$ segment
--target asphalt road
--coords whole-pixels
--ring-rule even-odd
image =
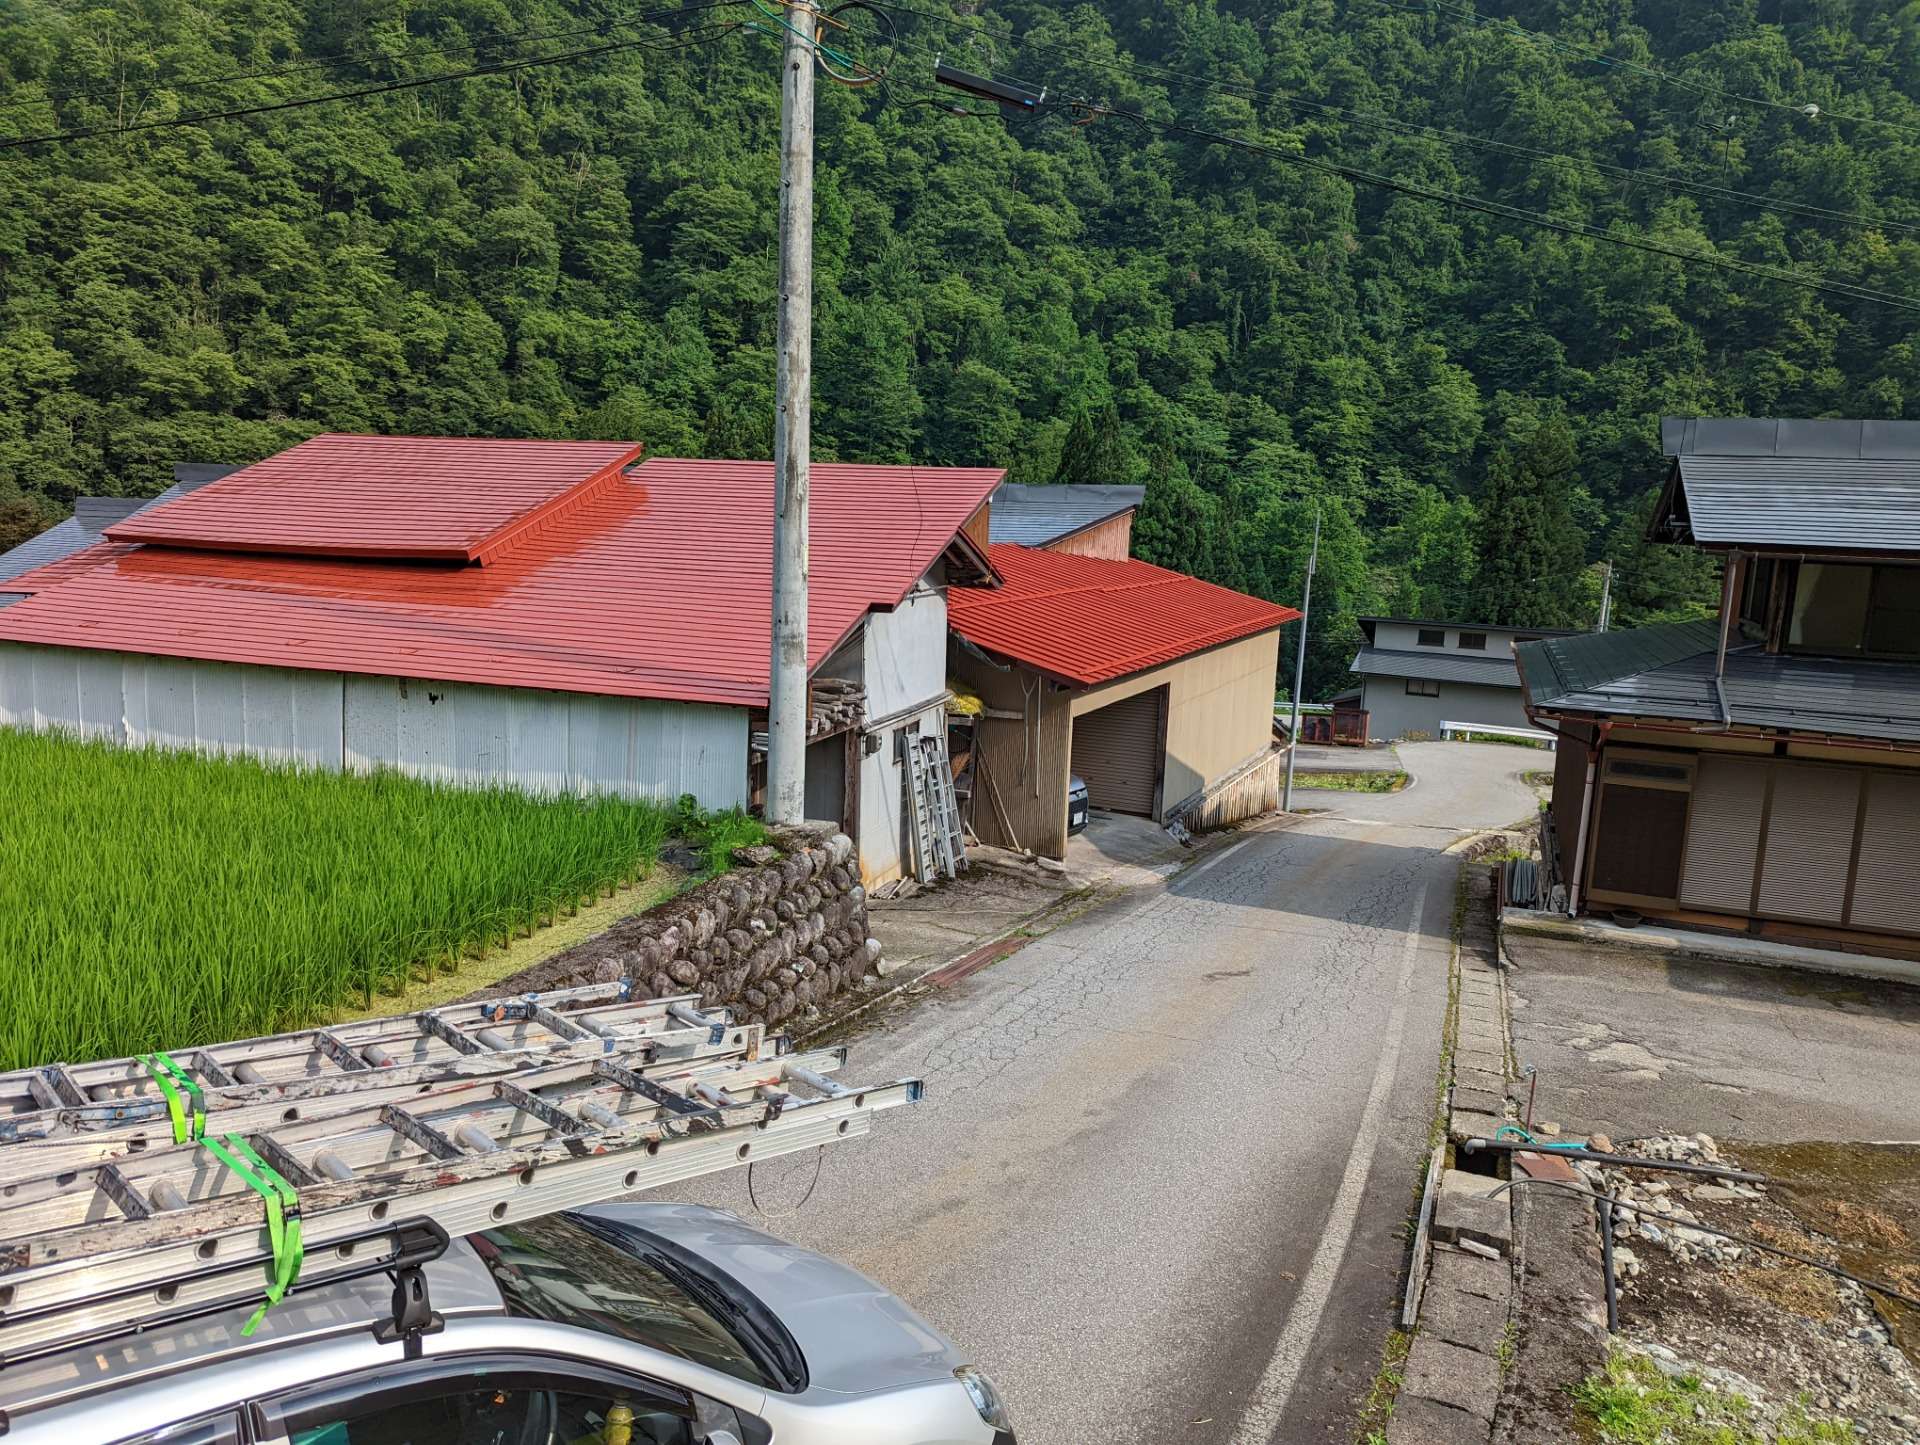
[[[1431,1114],[1445,1002],[1454,863],[1440,853],[1456,831],[1525,815],[1533,800],[1516,775],[1543,756],[1519,749],[1461,744],[1407,758],[1421,782],[1404,795],[1315,794],[1311,805],[1345,809],[1250,833],[1163,884],[1130,892],[853,1041],[853,1072],[864,1078],[925,1077],[928,1102],[881,1119],[872,1140],[828,1151],[812,1196],[792,1212],[814,1171],[813,1159],[776,1161],[752,1181],[772,1231],[842,1258],[894,1289],[972,1353],[1010,1395],[1022,1445],[1241,1445],[1346,1439],[1398,1301],[1408,1210]],[[692,1197],[756,1217],[744,1174],[717,1177]]]

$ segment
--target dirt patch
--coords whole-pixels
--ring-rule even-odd
[[[1621,1338],[1672,1379],[1705,1378],[1717,1392],[1750,1402],[1757,1440],[1826,1439],[1920,1445],[1920,1378],[1904,1309],[1855,1283],[1709,1231],[1720,1231],[1831,1263],[1898,1288],[1913,1260],[1914,1210],[1920,1207],[1920,1147],[1726,1144],[1698,1137],[1638,1141],[1617,1146],[1622,1153],[1726,1164],[1767,1174],[1770,1183],[1747,1185],[1660,1171],[1581,1165],[1590,1183],[1668,1219],[1624,1213],[1615,1226]],[[1801,1419],[1833,1434],[1795,1435]]]

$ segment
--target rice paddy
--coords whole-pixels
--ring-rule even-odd
[[[305,1026],[431,969],[504,942],[647,870],[679,818],[665,806],[616,799],[540,800],[507,790],[465,791],[385,774],[343,775],[172,752],[138,751],[0,728],[0,1070],[194,1045]],[[743,837],[757,827],[733,814],[715,833]]]

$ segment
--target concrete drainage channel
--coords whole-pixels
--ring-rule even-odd
[[[1494,1194],[1504,1182],[1492,1172],[1498,1156],[1460,1152],[1466,1139],[1491,1137],[1505,1121],[1510,1059],[1507,1002],[1495,935],[1490,868],[1464,865],[1462,917],[1456,959],[1457,987],[1446,1132],[1433,1161],[1416,1237],[1405,1324],[1417,1325],[1385,1437],[1389,1445],[1483,1445],[1492,1438],[1505,1361],[1510,1357],[1515,1297],[1513,1275],[1514,1225],[1509,1193]]]

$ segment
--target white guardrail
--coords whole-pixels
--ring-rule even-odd
[[[1469,736],[1474,735],[1512,738],[1543,743],[1551,751],[1557,739],[1555,735],[1542,730],[1477,724],[1465,722],[1442,720],[1441,725],[1442,739],[1451,740],[1457,736]]]

